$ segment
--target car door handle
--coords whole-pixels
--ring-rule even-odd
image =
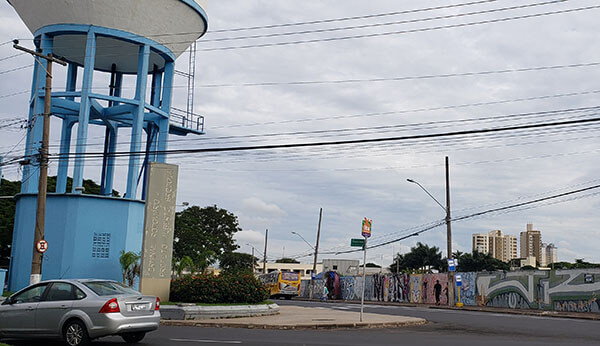
[[[26,310],[28,311],[32,311],[35,309],[32,307],[27,307]]]
[[[62,305],[61,304],[60,309],[67,309],[70,308],[66,305]]]

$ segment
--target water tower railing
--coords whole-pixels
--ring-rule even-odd
[[[193,113],[189,114],[184,110],[177,108],[173,107],[171,108],[170,123],[173,125],[198,132],[204,132],[204,116]]]

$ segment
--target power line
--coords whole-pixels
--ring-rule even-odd
[[[592,118],[588,119],[583,119],[567,121],[500,127],[450,132],[404,136],[345,140],[325,142],[318,142],[296,143],[263,145],[232,147],[221,147],[156,151],[152,152],[158,154],[168,154],[172,155],[198,153],[223,152],[230,152],[254,150],[260,150],[283,149],[309,147],[322,147],[344,145],[376,143],[438,138],[453,137],[469,135],[513,131],[517,130],[534,129],[562,126],[578,125],[599,122],[600,118]],[[74,157],[98,157],[106,154],[97,152],[95,153],[85,153],[53,154],[52,156],[57,158]],[[146,155],[145,151],[140,152],[118,152],[107,154],[114,157],[125,156],[135,156]]]
[[[11,55],[6,57],[0,58],[0,61],[3,61],[11,59],[17,57],[27,54],[25,53],[16,53],[18,54]]]
[[[327,38],[302,40],[282,42],[234,46],[230,46],[213,48],[202,48],[197,51],[218,51],[239,49],[260,48],[304,44],[311,43],[328,42],[355,39],[381,37],[395,35],[434,31],[444,29],[459,28],[487,24],[498,23],[517,20],[534,18],[553,15],[571,13],[596,9],[600,9],[600,4],[594,6],[590,6],[561,10],[516,16],[463,23],[445,25],[423,28],[386,32]]]
[[[234,28],[215,30],[208,31],[211,33],[216,33],[231,32],[264,29],[269,29],[286,27],[306,25],[322,24],[336,22],[349,21],[353,20],[374,18],[406,14],[453,8],[496,2],[498,0],[485,0],[483,1],[476,1],[464,3],[417,9],[381,13],[375,14],[337,18],[336,18],[290,23],[274,24],[249,27]]]
[[[504,211],[547,201],[575,194],[600,188],[600,184],[588,187],[570,191],[524,202],[498,208],[483,211],[451,219],[451,221],[460,221],[492,213]],[[376,248],[394,243],[411,237],[416,236],[445,224],[445,221],[440,221],[433,225],[419,230],[408,235],[366,247],[370,249]],[[363,251],[359,249],[357,250],[338,251],[334,254],[341,254]],[[597,194],[592,194],[588,196],[594,196]]]
[[[20,66],[22,67],[13,68],[8,70],[0,71],[0,75],[5,74],[12,72],[19,71],[17,70],[22,70],[33,66],[33,64],[29,64],[31,65]]]
[[[257,45],[251,45],[227,47],[223,47],[199,49],[201,51],[210,51],[252,48],[265,47],[285,45],[333,41],[372,37],[386,36],[399,34],[419,32],[476,25],[494,23],[520,19],[524,19],[550,15],[574,12],[599,8],[600,6],[590,6],[578,8],[547,12],[497,19],[475,22],[433,27],[410,30],[379,33],[339,37],[310,40],[304,40],[287,42],[269,43]],[[197,32],[188,32],[182,33],[158,34],[153,36],[172,36],[198,34]],[[554,3],[566,2],[568,0],[556,0],[528,5],[520,5],[523,6],[536,6]],[[162,44],[168,44],[189,43],[189,39],[184,41],[161,41]],[[122,56],[122,54],[109,54],[107,55],[96,55],[99,56]],[[105,48],[110,48],[110,46],[106,46]],[[189,49],[187,48],[180,53]]]
[[[432,129],[442,126],[446,127],[451,124],[460,124],[480,122],[501,121],[508,121],[521,118],[542,117],[557,115],[595,111],[600,110],[600,106],[593,106],[591,107],[584,107],[554,110],[522,113],[514,113],[505,115],[480,117],[474,118],[465,118],[453,120],[431,121],[427,122],[392,125],[387,125],[349,128],[322,130],[283,132],[260,134],[236,135],[213,137],[198,137],[194,139],[182,139],[168,140],[168,143],[176,143],[180,142],[189,143],[192,141],[204,141],[222,140],[259,138],[257,139],[287,136],[312,135],[329,134],[348,133],[355,136],[358,132],[371,132],[384,133],[393,130],[413,130]],[[104,145],[104,143],[98,143],[96,144],[85,144],[88,146]],[[120,145],[130,144],[130,142],[121,142]],[[59,144],[54,144],[53,147],[59,146]]]
[[[544,2],[525,4],[470,12],[422,18],[413,19],[398,21],[350,26],[333,28],[317,29],[300,31],[277,33],[254,35],[231,37],[227,37],[203,40],[200,43],[222,42],[227,41],[255,39],[269,38],[287,36],[331,32],[371,28],[387,26],[422,22],[456,18],[485,14],[507,11],[561,3],[567,0],[553,0]]]

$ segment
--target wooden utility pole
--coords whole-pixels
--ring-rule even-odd
[[[322,214],[322,208],[320,208],[319,220],[318,225],[316,244],[314,251],[314,256],[313,267],[311,275],[311,281],[309,293],[309,299],[312,299],[314,292],[314,278],[312,278],[316,275],[317,267],[317,260],[319,244],[320,234],[321,230]]]
[[[267,247],[268,233],[268,229],[266,229],[265,236],[265,245],[264,249],[263,270],[263,274],[266,274],[267,272],[266,263],[267,265]]]
[[[50,123],[51,103],[52,73],[52,63],[56,62],[66,67],[66,62],[59,59],[54,58],[51,54],[45,55],[18,45],[18,40],[14,40],[13,48],[23,51],[32,55],[47,60],[47,65],[45,69],[46,73],[44,103],[42,144],[40,149],[38,190],[36,216],[36,221],[34,233],[33,253],[30,280],[31,285],[41,281],[41,275],[43,252],[38,249],[38,243],[44,239],[45,217],[47,189],[48,155]],[[42,68],[45,67],[36,59]]]
[[[446,188],[446,219],[445,217],[447,232],[447,259],[453,259],[452,248],[451,216],[450,199],[450,189],[449,166],[449,160],[447,156],[445,158]],[[454,306],[454,276],[452,271],[448,270],[448,282],[447,286],[448,298],[448,306]]]

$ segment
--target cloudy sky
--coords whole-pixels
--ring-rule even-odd
[[[195,112],[205,116],[206,136],[170,137],[170,148],[211,148],[388,138],[591,119],[596,118],[600,87],[600,7],[596,0],[544,1],[540,0],[452,1],[430,0],[316,1],[289,1],[228,0],[208,2],[209,32],[197,43]],[[372,244],[380,244],[410,234],[444,218],[444,211],[420,187],[405,180],[414,178],[441,202],[445,203],[445,156],[450,160],[452,215],[458,217],[598,185],[598,123],[589,123],[457,136],[343,145],[171,156],[168,161],[180,165],[178,201],[201,206],[216,205],[237,214],[243,231],[236,235],[241,251],[263,250],[264,232],[269,229],[268,258],[295,257],[309,263],[311,248],[291,232],[300,233],[310,244],[315,242],[320,207],[323,209],[320,258],[362,258],[362,253],[334,254],[349,249],[350,238],[359,238],[362,218],[373,219]],[[471,251],[471,234],[499,229],[516,237],[530,223],[542,232],[542,241],[556,243],[560,260],[572,261],[577,258],[600,263],[597,247],[600,222],[598,188],[524,207],[453,222],[453,249]],[[27,117],[27,91],[31,84],[31,57],[16,55],[10,44],[0,45],[0,125]],[[368,251],[368,261],[390,265],[394,251],[405,252],[418,241],[446,250],[446,227],[438,227],[414,237]],[[32,47],[31,35],[8,2],[0,2],[0,44],[19,37],[24,45]],[[22,155],[24,131],[15,126],[0,128],[0,151],[6,157]],[[175,106],[185,109],[186,81],[180,78],[176,83]],[[99,179],[98,161],[87,161],[86,178]],[[5,167],[4,178],[20,179],[18,167]],[[91,137],[88,146],[101,149],[100,131]],[[187,71],[187,54],[179,59],[177,69]],[[59,127],[53,122],[52,143],[57,144]],[[118,179],[116,189],[124,191],[125,175]],[[57,73],[54,86],[64,86],[64,78]],[[123,133],[123,148],[127,150],[128,135]]]

